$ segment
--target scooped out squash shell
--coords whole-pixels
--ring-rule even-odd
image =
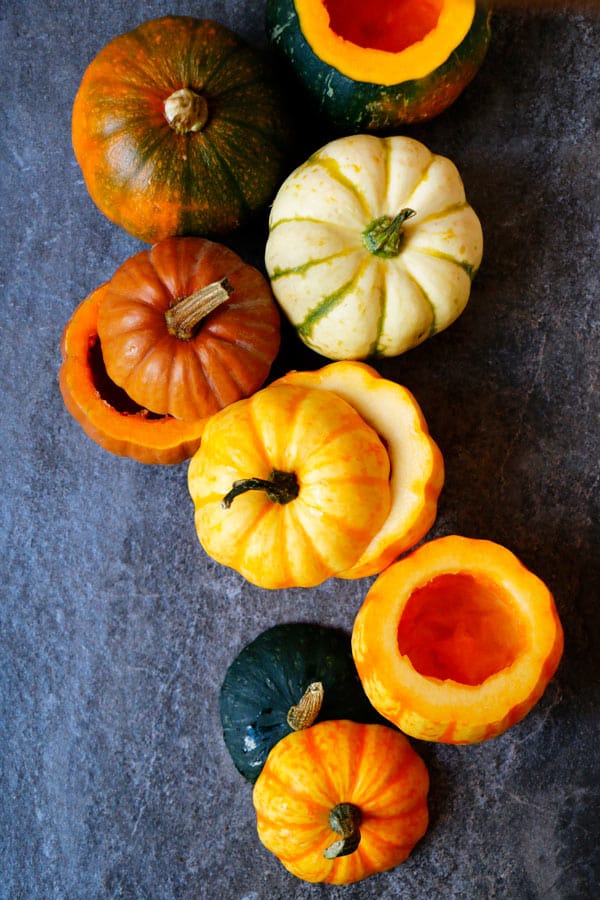
[[[343,130],[377,130],[429,119],[445,110],[472,80],[482,63],[490,38],[490,5],[484,0],[384,0],[375,4],[352,0],[268,0],[266,10],[266,28],[272,44],[286,59],[319,110]]]
[[[418,739],[458,744],[475,743],[497,736],[523,719],[540,698],[559,664],[563,648],[563,631],[550,590],[507,549],[496,543],[453,535],[428,542],[388,568],[372,585],[356,618],[352,636],[353,655],[365,691],[375,708],[404,732]]]

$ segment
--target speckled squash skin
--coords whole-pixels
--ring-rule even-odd
[[[172,235],[221,235],[231,232],[269,202],[282,176],[290,135],[284,101],[275,77],[265,58],[218,22],[183,16],[169,16],[148,21],[110,41],[89,64],[76,96],[72,116],[73,149],[93,201],[108,218],[139,239],[151,243]],[[165,101],[183,88],[191,90],[205,101],[206,122],[196,131],[176,132],[165,115]]]
[[[392,85],[385,85],[351,79],[320,59],[306,40],[301,29],[294,0],[266,0],[266,31],[271,44],[290,66],[320,113],[336,127],[343,132],[379,131],[428,120],[440,114],[454,102],[474,77],[482,64],[490,39],[491,4],[486,0],[477,2],[471,27],[462,41],[443,64],[433,69],[428,75]]]

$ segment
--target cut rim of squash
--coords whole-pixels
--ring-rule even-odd
[[[412,4],[405,0],[396,0],[394,4],[382,1],[366,4],[352,0],[344,0],[342,16],[341,4],[332,0],[294,0],[301,30],[307,42],[317,57],[352,80],[389,86],[425,77],[443,65],[469,32],[475,15],[476,0],[413,0]],[[417,25],[413,34],[413,43],[407,46],[389,25],[375,29],[371,42],[374,46],[368,46],[370,26],[364,14],[353,14],[353,6],[364,10],[367,5],[372,19],[384,18],[387,11],[395,18],[404,17],[406,7],[413,6],[410,17]],[[352,19],[356,26],[352,29],[342,23]],[[393,46],[396,41],[397,51],[379,48]],[[418,15],[420,5],[423,9],[422,16]]]

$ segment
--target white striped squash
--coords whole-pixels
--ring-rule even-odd
[[[463,311],[470,296],[471,283],[482,259],[483,239],[480,221],[467,201],[462,180],[454,162],[433,153],[419,141],[402,136],[384,137],[357,134],[329,142],[289,175],[277,193],[270,216],[265,262],[275,297],[303,341],[315,351],[330,359],[363,359],[375,356],[397,356],[450,325]]]

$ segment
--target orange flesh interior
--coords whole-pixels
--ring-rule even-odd
[[[440,575],[412,593],[407,603],[398,628],[398,645],[401,653],[409,657],[414,668],[422,675],[443,680],[449,679],[465,685],[478,685],[492,675],[508,667],[524,652],[525,641],[521,619],[509,597],[497,586],[464,573]]]
[[[340,37],[361,47],[397,53],[420,41],[436,27],[444,0],[368,0],[322,0],[329,15],[331,29]]]
[[[125,391],[113,382],[106,371],[100,342],[97,338],[91,343],[88,356],[88,363],[94,387],[99,393],[103,400],[111,406],[116,412],[126,415],[140,414],[147,419],[159,419],[164,417],[147,410],[133,401]]]

